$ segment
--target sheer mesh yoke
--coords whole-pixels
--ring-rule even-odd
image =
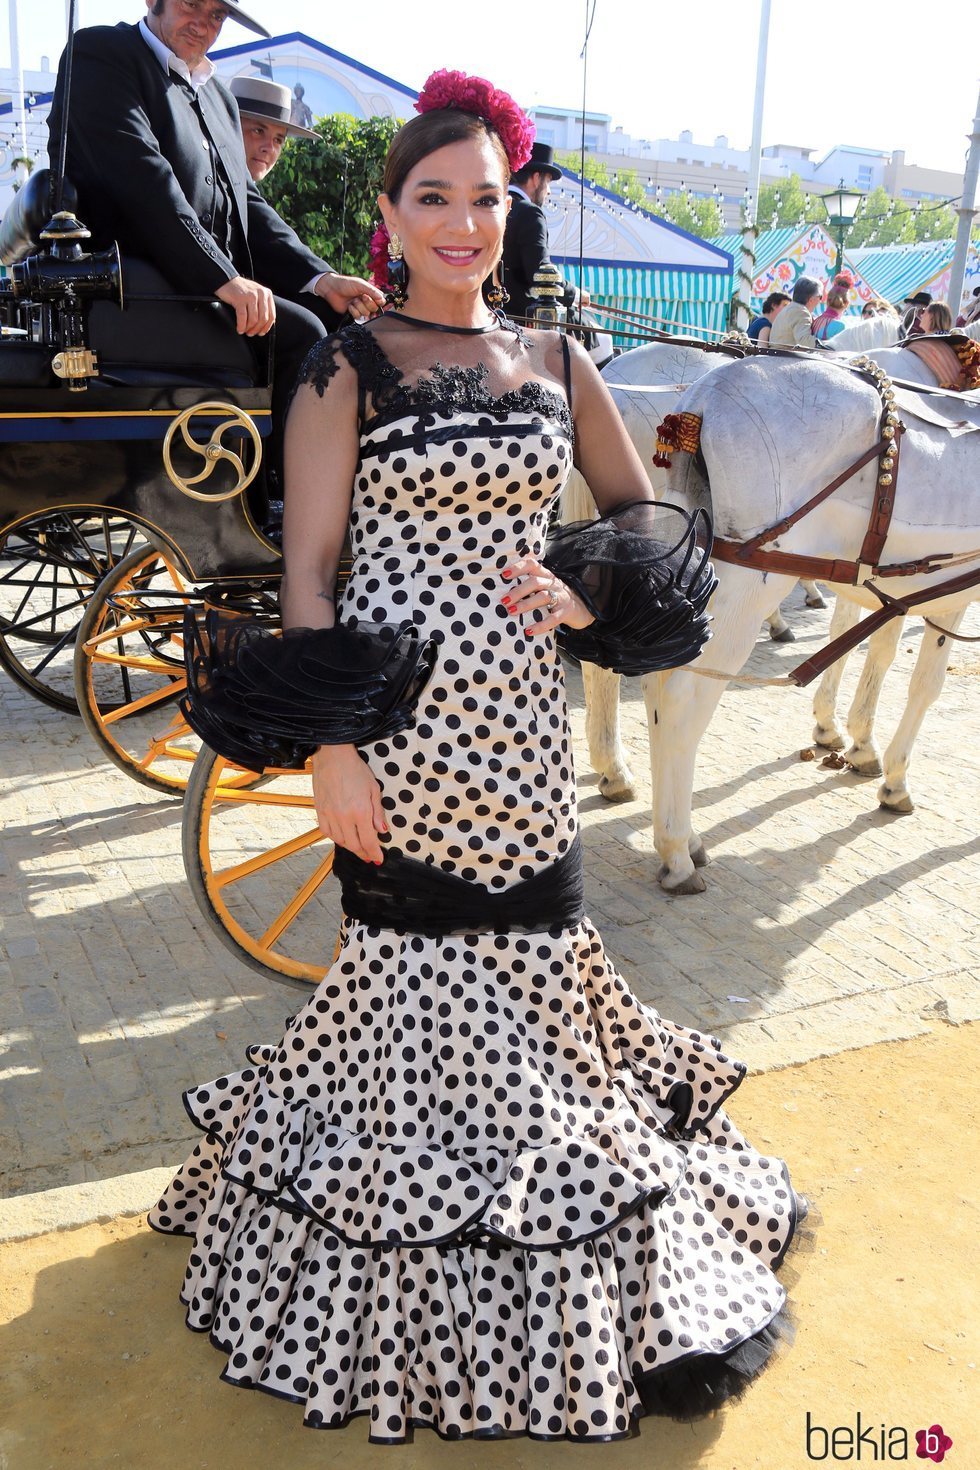
[[[298,385],[311,384],[321,396],[344,358],[357,371],[359,392],[359,426],[362,431],[419,409],[484,413],[499,424],[509,413],[537,412],[558,422],[570,436],[573,426],[564,387],[564,365],[558,334],[543,332],[529,333],[504,319],[492,331],[442,331],[387,313],[367,325],[352,324],[314,346],[303,365]]]

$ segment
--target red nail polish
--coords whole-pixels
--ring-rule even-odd
[[[504,570],[501,574],[504,579],[510,579],[513,573],[509,570]]]

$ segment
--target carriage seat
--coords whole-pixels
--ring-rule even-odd
[[[235,331],[231,309],[211,298],[189,301],[174,299],[174,286],[150,263],[133,257],[122,258],[123,306],[103,300],[92,305],[88,323],[88,343],[98,354],[101,381],[114,385],[230,387],[264,386],[269,380],[269,341],[256,338],[257,345]],[[160,296],[162,300],[139,300],[140,296]]]

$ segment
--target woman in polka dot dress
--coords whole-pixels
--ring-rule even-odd
[[[797,1202],[783,1166],[746,1144],[720,1109],[744,1073],[710,1038],[671,1024],[632,997],[583,912],[574,779],[563,677],[553,633],[591,624],[589,605],[542,562],[547,518],[576,455],[602,510],[648,497],[647,479],[600,378],[579,347],[566,358],[557,333],[521,331],[487,309],[481,289],[500,257],[511,168],[503,103],[474,108],[469,93],[406,124],[391,147],[381,204],[390,233],[400,236],[410,276],[404,307],[327,339],[309,359],[288,420],[285,627],[413,623],[439,652],[413,728],[365,746],[322,746],[313,761],[319,823],[337,843],[347,917],[338,959],[276,1045],[252,1047],[246,1068],[186,1094],[203,1139],[150,1216],[157,1230],[195,1236],[182,1295],[189,1321],[227,1355],[223,1379],[301,1403],[309,1426],[336,1427],[367,1413],[373,1441],[399,1444],[419,1425],[451,1438],[515,1434],[602,1442],[628,1436],[645,1410],[687,1418],[723,1403],[763,1367],[777,1338],[785,1295],[774,1275],[797,1226]],[[348,525],[355,562],[339,608],[334,609],[337,564]]]

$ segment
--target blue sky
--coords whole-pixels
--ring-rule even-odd
[[[837,141],[885,150],[904,148],[908,162],[962,172],[980,81],[980,9],[975,0],[948,0],[931,7],[904,0],[858,0],[836,7],[809,7],[796,0],[773,0],[763,141],[803,144],[823,153]],[[586,0],[552,0],[536,7],[525,0],[495,0],[480,7],[443,0],[368,0],[361,4],[300,0],[253,0],[245,7],[277,34],[300,29],[414,87],[434,68],[447,65],[486,75],[526,104],[581,105],[583,42]],[[693,0],[669,5],[652,0],[597,0],[589,53],[588,106],[610,115],[631,134],[653,139],[689,128],[701,143],[725,133],[734,147],[749,146],[760,1]],[[21,47],[24,67],[37,66],[42,52],[56,59],[64,40],[66,0],[20,0]],[[138,18],[145,10],[138,0],[80,0],[81,22],[86,25]],[[247,34],[229,21],[219,44],[241,43]],[[4,33],[0,55],[10,55]]]

